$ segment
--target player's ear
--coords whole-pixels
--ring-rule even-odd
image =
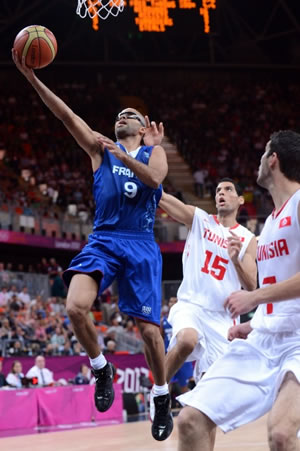
[[[141,126],[139,130],[139,135],[140,133],[141,137],[145,137],[144,136],[146,132],[147,128],[143,126]]]
[[[239,196],[239,201],[240,205],[244,205],[245,201],[244,197],[243,196]]]

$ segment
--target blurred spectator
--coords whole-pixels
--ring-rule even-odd
[[[73,355],[85,356],[87,355],[85,351],[82,347],[79,342],[76,341],[73,345]]]
[[[57,298],[59,302],[63,302],[66,297],[66,288],[61,275],[62,275],[62,271],[58,271],[55,275],[54,273],[50,278],[51,294],[52,297],[56,297]]]
[[[23,384],[22,383],[22,379],[24,378],[24,374],[22,372],[22,365],[20,361],[15,360],[12,365],[11,370],[8,374],[6,378],[6,380],[9,386],[15,388],[22,388]]]
[[[76,376],[74,380],[74,383],[77,385],[89,384],[91,379],[91,372],[89,367],[85,364],[81,364],[80,369],[80,371]]]
[[[4,286],[1,288],[0,295],[0,309],[2,306],[6,306],[10,297],[8,290],[6,286]]]
[[[64,351],[64,347],[66,342],[66,339],[65,334],[62,327],[61,326],[57,326],[55,330],[55,332],[51,337],[50,341],[52,346],[53,352],[54,354],[58,354]]]
[[[193,175],[195,182],[195,194],[201,198],[203,198],[204,194],[205,184],[205,180],[208,174],[207,170],[206,170],[202,168],[198,168],[194,173]]]
[[[3,386],[7,386],[7,382],[5,376],[2,372],[3,365],[3,361],[0,357],[0,388],[5,387]]]
[[[48,274],[49,272],[49,265],[46,258],[44,256],[41,260],[40,264],[38,266],[38,272],[42,273],[43,274]]]
[[[23,343],[22,342],[18,340],[14,340],[12,343],[12,347],[11,345],[8,352],[10,356],[18,357],[26,355],[26,353],[23,347]]]
[[[54,385],[53,373],[48,369],[45,366],[46,362],[44,357],[40,355],[38,355],[35,359],[35,365],[31,368],[29,370],[26,375],[26,377],[30,379],[35,378],[37,378],[39,387],[40,386],[49,386]]]
[[[30,303],[31,299],[29,294],[28,293],[28,289],[25,285],[20,293],[18,293],[18,298],[24,303],[22,304],[28,305]]]
[[[116,351],[116,344],[115,340],[111,339],[109,339],[106,344],[106,348],[104,350],[104,354],[114,354]]]

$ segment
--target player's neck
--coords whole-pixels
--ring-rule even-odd
[[[293,196],[294,193],[300,189],[300,183],[294,181],[290,181],[285,178],[281,180],[280,181],[280,182],[274,184],[268,188],[270,194],[271,194],[274,204],[276,212],[277,211],[287,202],[289,198]]]
[[[128,136],[128,137],[120,139],[119,140],[120,143],[124,146],[128,153],[129,152],[134,151],[141,145],[141,141],[140,136]]]
[[[217,218],[220,224],[221,224],[225,227],[234,227],[237,223],[235,214],[229,214],[227,215],[218,213],[217,216]]]

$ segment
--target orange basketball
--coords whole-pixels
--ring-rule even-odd
[[[50,64],[55,58],[57,51],[57,42],[53,33],[44,26],[36,25],[32,25],[21,30],[16,36],[13,47],[18,53],[19,58],[25,57],[25,62],[28,67],[35,69],[42,68]]]

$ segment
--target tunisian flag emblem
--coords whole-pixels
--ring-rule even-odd
[[[279,228],[288,227],[286,226],[291,226],[291,216],[286,216],[288,217],[285,217],[281,219],[279,224]]]

